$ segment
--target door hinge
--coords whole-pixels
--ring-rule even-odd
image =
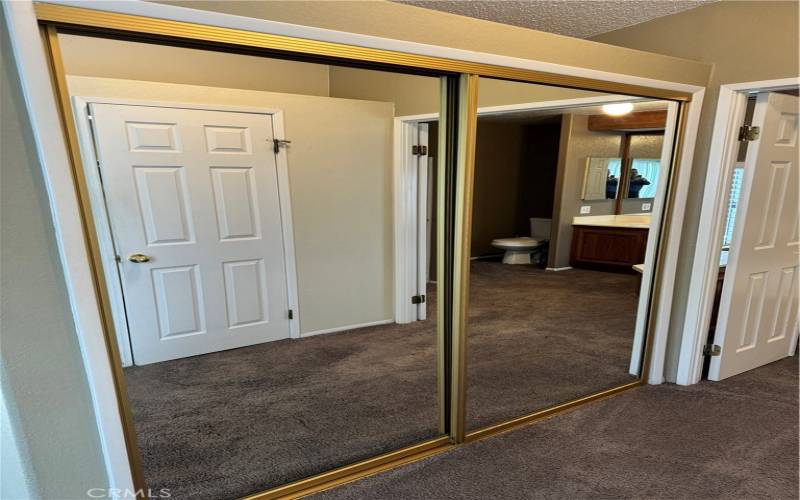
[[[713,344],[708,344],[704,346],[703,353],[704,356],[719,356],[721,353],[721,348],[719,345]]]
[[[288,312],[288,319],[294,319],[294,314],[292,309],[289,309]]]
[[[424,295],[416,295],[411,297],[411,303],[414,304],[418,304],[425,303],[426,301],[426,296]]]
[[[738,141],[754,141],[758,139],[760,134],[760,127],[747,125],[742,125],[739,130]]]
[[[281,146],[285,146],[291,144],[291,140],[279,139],[272,139],[273,143],[273,150],[275,154],[279,154]]]
[[[413,145],[412,148],[412,155],[415,155],[424,156],[428,154],[428,149],[426,145]]]

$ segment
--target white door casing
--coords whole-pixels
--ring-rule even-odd
[[[431,182],[431,179],[435,179],[434,174],[434,169],[436,168],[435,159],[429,155],[426,169],[427,175],[427,191],[426,195],[427,199],[426,208],[427,210],[425,223],[426,229],[425,251],[426,257],[425,274],[427,282],[435,281],[435,277],[433,276],[431,263],[434,256],[432,254],[432,243],[436,236],[433,232],[433,223],[435,212],[436,186],[434,182]]]
[[[745,162],[745,169],[733,237],[720,304],[719,316],[714,343],[721,347],[721,355],[710,358],[709,379],[720,380],[791,355],[796,345],[798,330],[798,264],[800,245],[798,231],[798,112],[798,97],[766,92],[758,96],[752,123],[760,128],[760,137],[749,144]]]
[[[91,103],[96,145],[117,252],[135,364],[144,364],[206,353],[289,337],[287,283],[275,154],[272,149],[272,115],[152,106]],[[128,256],[139,253],[149,256],[150,262],[132,263]]]
[[[800,77],[733,83],[720,86],[714,121],[714,130],[711,140],[708,163],[703,190],[703,200],[688,292],[686,314],[680,329],[676,333],[680,338],[680,351],[677,358],[675,382],[681,385],[691,385],[699,382],[702,377],[704,359],[703,348],[707,340],[714,299],[714,295],[719,275],[720,249],[726,221],[731,181],[739,149],[738,133],[744,120],[748,93],[792,89],[800,85]]]
[[[427,290],[430,249],[429,233],[431,218],[429,211],[429,191],[428,187],[430,164],[430,157],[428,153],[429,143],[429,124],[420,122],[417,127],[417,141],[421,154],[416,155],[417,181],[418,181],[416,193],[417,203],[417,237],[418,241],[416,245],[417,253],[417,280],[416,284],[418,296],[427,296]],[[427,319],[427,307],[426,302],[417,303],[417,320],[423,320]]]
[[[394,163],[394,185],[393,190],[395,201],[394,211],[395,297],[395,321],[402,324],[427,319],[427,310],[426,303],[412,304],[413,295],[426,295],[428,259],[428,178],[429,174],[428,133],[429,125],[419,120],[406,121],[401,118],[395,118]],[[434,114],[433,121],[439,117]]]
[[[663,315],[658,314],[658,310],[670,310],[672,300],[672,293],[662,293],[651,300],[658,254],[658,247],[663,238],[668,238],[678,224],[671,224],[665,228],[667,188],[680,192],[684,191],[688,179],[685,175],[680,175],[674,186],[670,186],[675,163],[679,160],[673,156],[677,131],[678,107],[675,102],[668,104],[660,161],[660,165],[670,165],[670,168],[659,169],[656,195],[652,206],[650,227],[648,233],[645,255],[644,270],[642,274],[629,369],[630,375],[639,376],[643,368],[642,362],[645,357],[646,342],[653,341],[651,352],[665,352],[667,338],[656,333],[668,329],[669,319]],[[653,356],[650,362],[648,383],[663,383],[663,356]],[[663,268],[673,267],[677,257],[676,253],[665,253],[657,264]],[[675,280],[674,274],[663,273],[659,285],[671,291]],[[674,206],[671,214],[672,220],[681,220],[683,215],[678,206]],[[652,332],[648,333],[648,322],[655,309],[656,322]]]

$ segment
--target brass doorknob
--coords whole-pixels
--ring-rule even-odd
[[[134,263],[145,263],[150,261],[150,257],[146,255],[138,253],[133,254],[129,255],[128,260]]]

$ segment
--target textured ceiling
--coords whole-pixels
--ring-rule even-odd
[[[587,38],[699,6],[717,0],[530,0],[524,1],[504,0],[393,0],[401,3],[476,18],[580,38]]]

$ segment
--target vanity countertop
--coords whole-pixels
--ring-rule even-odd
[[[724,270],[727,266],[729,249],[723,249],[720,256],[719,266],[721,270]],[[643,275],[645,268],[645,264],[641,263],[642,264],[636,264],[632,266],[635,271]]]
[[[650,214],[632,214],[628,215],[609,215],[587,216],[577,216],[573,218],[572,225],[587,226],[618,227],[621,228],[633,228],[648,229],[650,226],[651,218]]]

